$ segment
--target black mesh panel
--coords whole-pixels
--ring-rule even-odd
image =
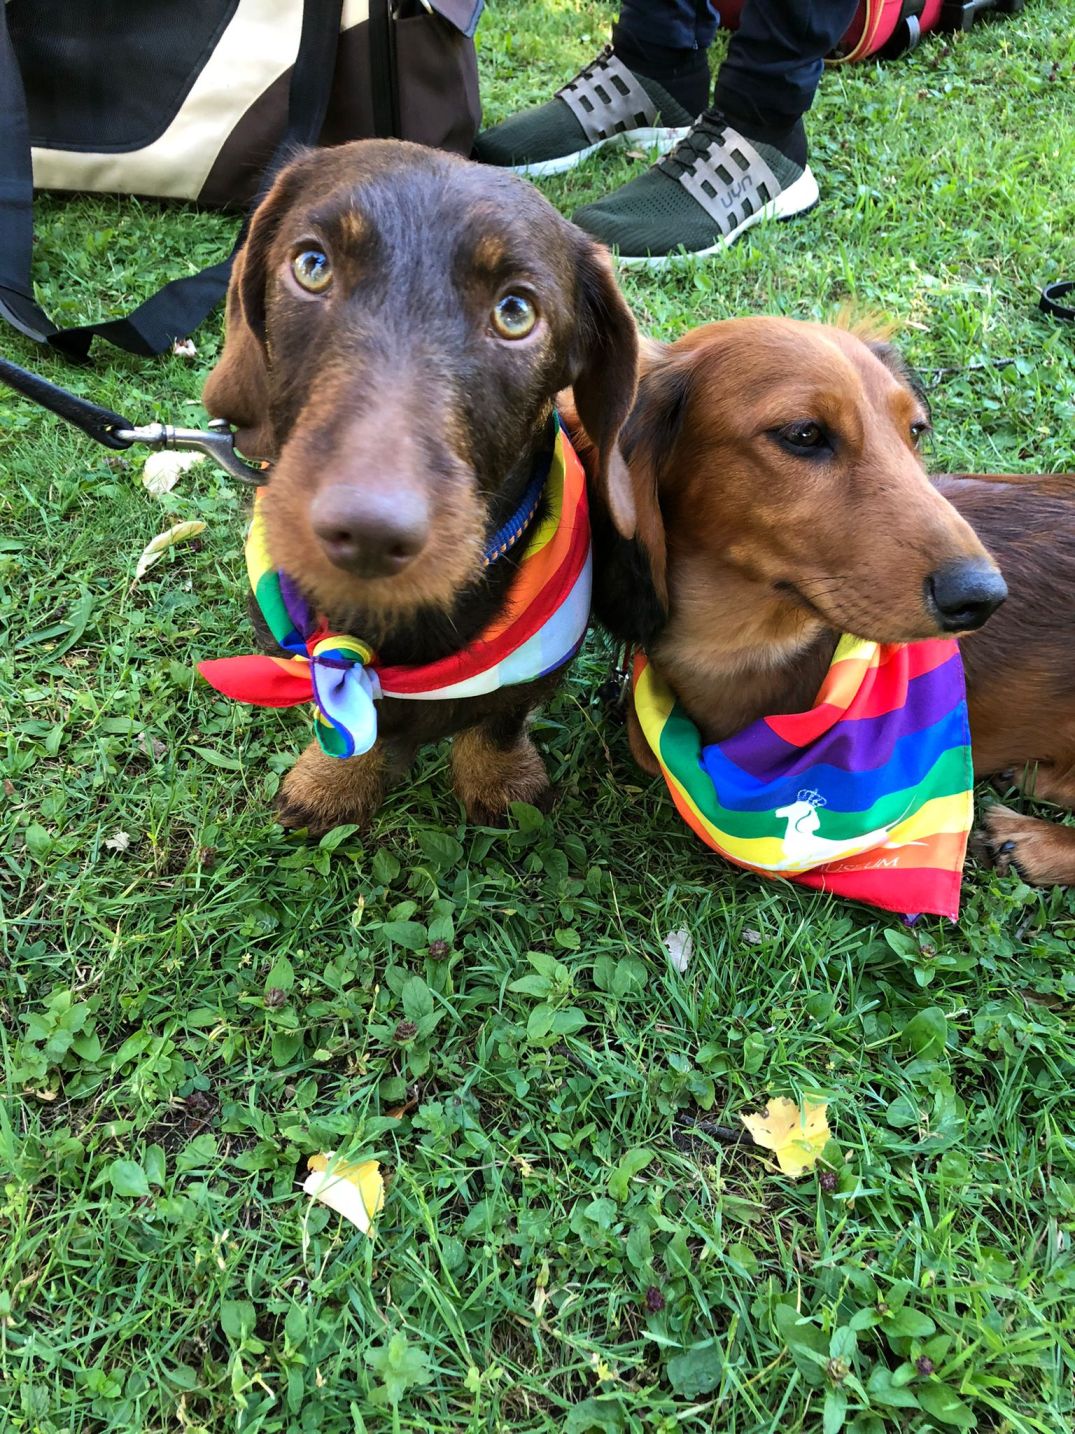
[[[119,152],[143,147],[158,138],[170,124],[239,4],[236,0],[64,0],[10,0],[7,18],[26,89],[32,144],[55,148],[96,152]]]

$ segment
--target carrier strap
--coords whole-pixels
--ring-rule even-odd
[[[397,137],[401,134],[400,117],[400,104],[395,37],[395,26],[392,10],[393,0],[370,0],[368,26],[370,53],[370,94],[375,135],[379,138]]]
[[[164,352],[175,340],[191,333],[225,295],[234,257],[245,238],[247,222],[243,223],[229,258],[198,273],[172,281],[124,317],[65,329],[57,328],[35,301],[31,275],[33,232],[32,210],[33,182],[29,122],[24,89],[6,19],[6,4],[0,8],[0,316],[24,335],[78,361],[86,360],[95,335],[130,353],[148,357]],[[270,186],[273,176],[296,145],[315,143],[323,125],[330,96],[343,0],[305,0],[299,47],[291,75],[287,128],[268,165],[253,208]]]
[[[1075,281],[1055,281],[1042,288],[1039,304],[1039,309],[1050,317],[1065,320],[1075,320]],[[1068,296],[1072,296],[1070,302],[1060,302]]]

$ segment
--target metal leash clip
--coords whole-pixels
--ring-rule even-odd
[[[618,663],[614,656],[607,677],[598,690],[598,700],[613,717],[623,718],[625,711],[633,657],[633,653],[629,644],[624,644]]]
[[[231,425],[224,419],[211,419],[206,430],[179,428],[169,424],[157,422],[141,426],[113,430],[113,436],[125,446],[129,444],[143,444],[156,449],[191,451],[199,452],[210,458],[229,475],[254,486],[264,483],[269,464],[245,459],[235,448],[235,436]]]

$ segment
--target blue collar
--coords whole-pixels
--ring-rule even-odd
[[[482,567],[488,567],[515,546],[527,531],[539,506],[551,466],[559,425],[558,417],[554,417],[553,443],[548,453],[539,458],[518,505],[512,516],[501,525],[489,540],[482,555]]]

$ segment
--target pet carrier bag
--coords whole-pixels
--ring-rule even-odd
[[[480,118],[474,35],[483,0],[91,0],[6,0],[0,20],[0,315],[26,335],[83,358],[95,333],[136,354],[158,353],[197,326],[225,291],[231,259],[174,282],[126,318],[60,332],[38,308],[30,281],[33,189],[104,192],[187,200],[210,206],[246,206],[262,192],[274,169],[295,144],[332,144],[363,137],[394,136],[469,154]]]

